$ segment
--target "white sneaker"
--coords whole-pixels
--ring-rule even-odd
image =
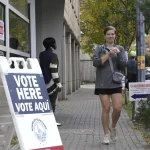
[[[57,127],[58,126],[61,126],[61,123],[56,122]]]
[[[105,136],[104,134],[103,144],[110,144],[109,135],[107,133]]]
[[[114,128],[110,127],[110,137],[113,142],[116,142],[116,128]]]

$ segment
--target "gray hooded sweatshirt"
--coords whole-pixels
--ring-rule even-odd
[[[97,67],[96,68],[96,79],[95,88],[98,89],[110,89],[120,87],[122,87],[122,85],[117,83],[113,82],[112,77],[112,72],[110,67],[109,60],[107,60],[103,65],[102,62],[101,57],[107,53],[108,53],[109,50],[105,47],[107,45],[100,45],[102,46],[98,46],[94,51],[93,58],[93,66]],[[114,55],[111,57],[113,65],[114,71],[118,71],[119,72],[124,69],[127,63],[127,59],[124,48],[123,47],[119,45],[114,45],[121,51],[118,54]]]

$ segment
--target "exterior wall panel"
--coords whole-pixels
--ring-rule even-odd
[[[60,63],[59,72],[62,83],[65,87],[59,95],[60,98],[65,97],[65,94],[70,94],[77,89],[78,85],[78,80],[79,65],[79,52],[76,53],[76,49],[75,46],[80,47],[80,37],[79,10],[79,6],[80,0],[29,0],[25,1],[25,5],[22,5],[23,1],[18,0],[18,4],[16,1],[11,1],[12,3],[10,5],[9,0],[0,0],[0,1],[5,9],[5,11],[1,12],[5,17],[4,21],[5,29],[4,37],[5,37],[4,41],[5,45],[0,45],[1,50],[4,51],[4,55],[8,57],[17,56],[26,58],[30,57],[34,57],[39,58],[39,53],[45,49],[43,45],[43,40],[48,37],[55,37],[57,44],[57,48],[56,52],[58,56]],[[18,16],[19,20],[23,19],[26,23],[29,30],[25,33],[29,33],[27,37],[29,38],[28,42],[19,42],[21,43],[25,43],[24,47],[19,48],[17,49],[10,47],[10,40],[11,34],[10,30],[9,23],[13,20],[10,16],[10,11],[17,16]],[[24,25],[19,22],[17,25],[21,27]],[[22,10],[30,10],[24,14]],[[25,41],[25,38],[21,38],[22,41]],[[20,3],[23,7],[18,7]],[[21,31],[25,31],[25,27],[21,30]],[[23,50],[25,46],[27,49]],[[72,76],[72,71],[74,72]],[[73,45],[73,48],[70,46]],[[18,32],[14,32],[15,34]],[[72,62],[73,59],[73,64]]]
[[[44,50],[44,48],[42,44],[44,38],[49,37],[54,37],[56,40],[57,44],[57,48],[56,53],[58,54],[60,62],[61,60],[61,42],[63,33],[63,29],[64,13],[64,1],[62,0],[43,0],[34,1],[36,2],[36,22],[37,26],[36,30],[37,36],[37,59],[38,57],[40,52]]]
[[[80,5],[79,4],[79,0],[75,0],[70,2],[70,0],[65,0],[65,10],[64,17],[67,23],[67,24],[72,31],[75,37],[79,40],[80,40],[80,32],[79,17],[79,12],[77,12],[81,9],[79,9]],[[73,4],[73,8],[72,6]]]

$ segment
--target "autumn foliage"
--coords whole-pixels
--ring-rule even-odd
[[[117,44],[123,45],[127,51],[130,48],[131,44],[135,39],[136,31],[136,15],[135,2],[132,0],[81,0],[81,22],[82,40],[81,42],[82,46],[82,50],[92,56],[92,52],[95,44],[102,44],[104,41],[104,37],[103,30],[106,26],[111,25],[115,26],[117,30],[117,38],[116,40]]]

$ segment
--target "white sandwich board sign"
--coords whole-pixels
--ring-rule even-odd
[[[14,125],[16,131],[20,146],[21,150],[64,150],[60,136],[58,130],[55,119],[49,100],[44,81],[40,67],[37,59],[28,58],[26,62],[23,58],[9,58],[9,62],[5,57],[0,57],[0,68],[1,76],[6,95],[8,102]],[[13,61],[15,68],[10,68],[10,65]],[[23,67],[23,69],[18,68],[20,63]]]
[[[132,82],[134,83],[129,83],[129,95],[130,101],[133,101],[146,100],[147,98],[150,94],[150,82]]]

